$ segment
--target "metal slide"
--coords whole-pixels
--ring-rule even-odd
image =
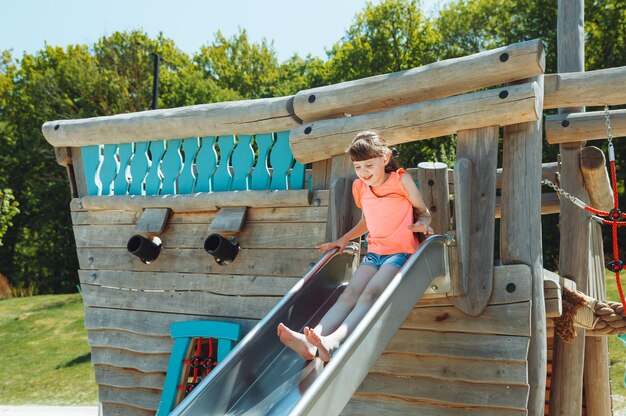
[[[435,279],[449,275],[447,247],[453,240],[448,236],[436,235],[428,238],[410,258],[353,332],[333,355],[329,363],[325,365],[317,358],[308,362],[281,343],[275,333],[279,321],[293,329],[300,330],[305,326],[314,326],[339,296],[356,267],[357,246],[348,246],[342,255],[336,249],[327,253],[239,343],[222,363],[203,380],[170,414],[178,416],[234,415],[338,415],[344,407],[417,302]]]

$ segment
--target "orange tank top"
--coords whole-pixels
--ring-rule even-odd
[[[402,168],[395,172],[391,172],[387,180],[373,191],[366,183],[359,179],[354,180],[352,190],[354,199],[357,206],[362,209],[367,224],[368,234],[367,238],[368,246],[368,252],[384,255],[399,253],[414,253],[419,246],[416,235],[407,227],[413,223],[413,207],[401,182],[401,175],[406,174]]]

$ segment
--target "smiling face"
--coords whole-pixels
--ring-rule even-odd
[[[375,187],[384,183],[390,174],[385,172],[385,167],[389,161],[389,155],[385,153],[385,155],[361,161],[353,161],[353,166],[358,177],[371,187]]]

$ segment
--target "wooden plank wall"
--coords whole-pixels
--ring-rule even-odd
[[[79,273],[85,306],[85,321],[104,415],[153,415],[157,409],[173,342],[169,335],[171,322],[206,319],[230,321],[241,324],[246,334],[307,271],[321,256],[313,247],[324,240],[328,205],[328,191],[315,191],[312,206],[263,208],[249,208],[244,230],[236,236],[242,248],[236,260],[227,266],[220,266],[203,249],[203,243],[208,234],[207,229],[218,211],[172,213],[164,232],[158,236],[164,244],[159,258],[150,264],[144,264],[126,250],[127,241],[134,233],[141,211],[102,210],[94,211],[79,210],[73,203],[72,217],[80,267]]]
[[[445,297],[424,299],[416,306],[344,410],[341,415],[376,415],[416,414],[432,416],[466,416],[525,415],[529,391],[527,355],[530,337],[531,289],[530,269],[526,265],[496,266],[493,293],[483,314],[477,317],[468,316],[457,309]]]

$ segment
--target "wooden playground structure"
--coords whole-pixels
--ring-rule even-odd
[[[232,333],[228,350],[272,308],[320,257],[314,245],[340,236],[360,218],[351,201],[350,185],[354,172],[343,151],[359,130],[377,130],[391,145],[457,134],[456,162],[453,171],[441,163],[425,162],[410,168],[433,215],[435,233],[453,235],[455,242],[450,251],[450,279],[432,283],[347,403],[340,414],[509,415],[611,415],[606,331],[579,324],[572,343],[555,336],[552,319],[561,316],[565,287],[604,301],[604,262],[600,228],[585,211],[541,185],[542,178],[558,183],[563,190],[598,209],[610,209],[604,197],[609,191],[604,157],[583,142],[606,137],[605,112],[583,112],[584,106],[626,105],[626,67],[584,72],[581,18],[582,1],[559,1],[559,74],[546,74],[542,41],[532,40],[399,72],[306,90],[289,97],[219,103],[76,120],[45,122],[43,132],[69,174],[72,191],[71,209],[90,347],[104,415],[154,415],[160,407],[172,351],[212,350],[211,332],[195,334],[184,322],[215,321],[236,324],[242,334]],[[558,275],[542,268],[541,215],[560,212],[560,267]],[[560,113],[544,117],[547,143],[560,145],[559,163],[542,163],[543,111],[558,108]],[[626,135],[626,110],[610,110],[613,136]],[[234,258],[210,256],[215,238],[219,244],[237,246]],[[497,217],[499,221],[500,259],[493,258]],[[178,402],[186,392],[174,386],[172,402]],[[135,245],[152,249],[138,255]],[[183,359],[184,372],[194,364]]]

